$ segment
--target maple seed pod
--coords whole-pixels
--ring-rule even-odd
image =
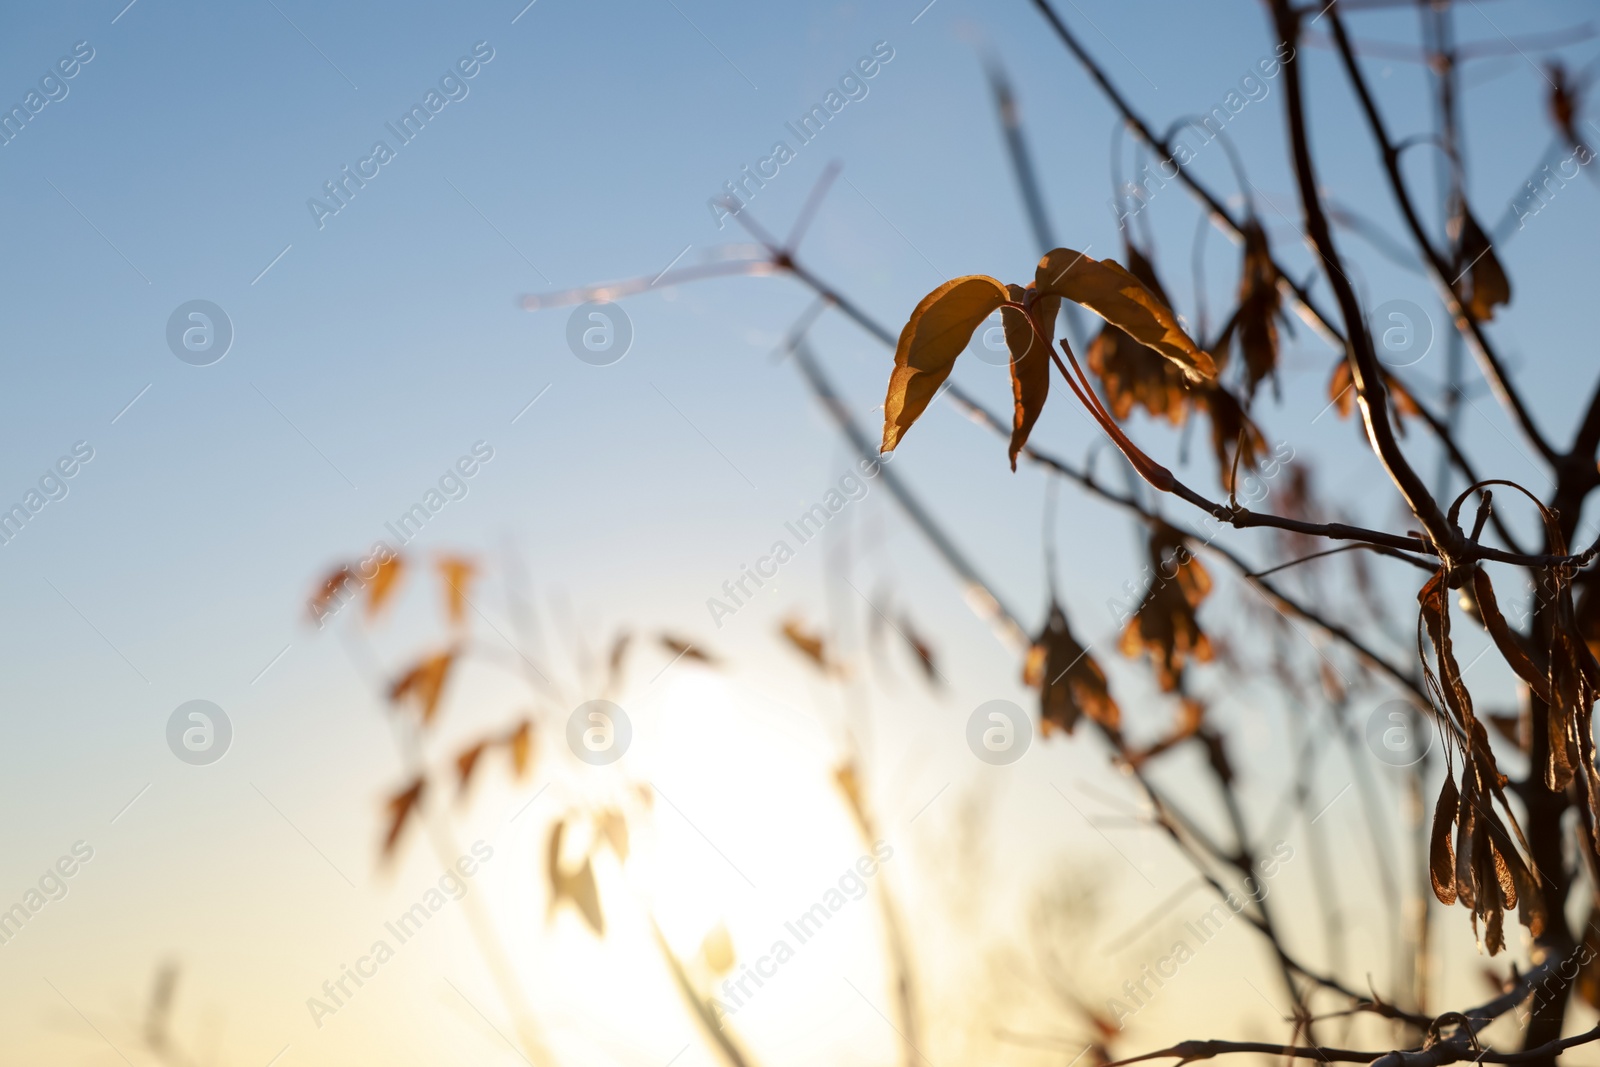
[[[193,366],[208,366],[221,360],[230,350],[234,334],[233,325],[229,316],[220,306],[208,300],[197,299],[185,302],[174,309],[167,321],[165,333],[168,347],[178,359]]]
[[[1406,300],[1397,299],[1384,302],[1373,310],[1368,318],[1368,326],[1376,354],[1380,362],[1389,367],[1396,368],[1408,367],[1421,361],[1431,350],[1435,335],[1433,320],[1419,305]]]
[[[233,733],[230,718],[217,704],[205,700],[191,700],[180,705],[174,710],[167,721],[165,732],[168,747],[178,759],[190,765],[203,766],[219,761],[230,747]]]
[[[1430,750],[1434,739],[1434,729],[1425,713],[1412,700],[1394,699],[1379,704],[1368,717],[1365,728],[1365,738],[1369,749],[1378,760],[1390,766],[1399,768],[1410,767],[1424,758]]]
[[[586,763],[599,766],[614,763],[624,755],[631,743],[632,735],[631,721],[626,713],[619,705],[607,700],[597,699],[580,704],[570,715],[566,729],[566,736],[569,747],[577,758]]]
[[[569,348],[578,359],[593,366],[607,366],[619,362],[630,349],[634,334],[632,322],[621,306],[607,301],[595,301],[582,304],[575,308],[569,317],[566,330],[566,337]]]
[[[1033,730],[1031,719],[1019,705],[1007,700],[998,699],[985,702],[977,707],[969,718],[966,728],[966,738],[968,746],[977,758],[992,765],[1003,766],[1019,761],[1031,745]]]

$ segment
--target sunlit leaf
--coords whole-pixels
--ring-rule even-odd
[[[669,633],[661,633],[658,637],[660,644],[676,658],[680,657],[686,660],[697,662],[709,667],[720,666],[720,659],[709,651],[676,635]]]
[[[949,375],[957,357],[968,344],[975,329],[1010,297],[1007,288],[993,278],[979,275],[956,278],[938,287],[918,304],[900,335],[885,403],[885,420],[882,451],[891,452],[921,415]]]
[[[422,660],[392,684],[389,695],[391,701],[397,704],[409,702],[416,707],[425,725],[431,722],[437,711],[445,683],[457,656],[456,649],[448,649]]]
[[[398,582],[404,571],[404,561],[398,554],[388,554],[378,560],[372,577],[366,582],[365,589],[367,595],[366,616],[369,620],[377,617],[398,588]]]
[[[548,837],[546,870],[550,893],[548,913],[551,917],[563,901],[571,902],[597,936],[604,936],[604,921],[590,859],[586,855],[576,871],[568,872],[562,868],[562,844],[566,826],[565,821],[556,821]]]
[[[1079,303],[1176,364],[1193,381],[1213,379],[1218,371],[1210,355],[1200,349],[1179,325],[1173,311],[1134,276],[1114,260],[1097,261],[1081,253],[1063,247],[1046,254],[1036,269],[1036,288],[1039,296],[1053,295]]]
[[[407,787],[389,798],[386,805],[389,817],[389,826],[385,836],[382,852],[386,858],[393,854],[403,830],[413,815],[421,816],[421,802],[425,788],[425,781],[420,775]]]
[[[710,973],[718,977],[734,968],[735,956],[733,942],[724,924],[720,922],[705,935],[700,948],[700,955]]]
[[[1077,641],[1059,604],[1053,602],[1044,628],[1035,640],[1025,660],[1023,680],[1028,687],[1040,690],[1040,729],[1047,737],[1054,729],[1072,733],[1080,716],[1085,714],[1113,734],[1120,729],[1120,709],[1109,693],[1106,677],[1100,666]]]
[[[464,557],[445,556],[438,559],[436,565],[443,583],[449,620],[455,626],[464,623],[469,599],[467,594],[478,569],[473,561]]]
[[[1177,691],[1183,669],[1189,661],[1208,662],[1214,654],[1209,639],[1199,626],[1195,610],[1212,589],[1209,574],[1187,547],[1182,536],[1165,526],[1153,530],[1148,543],[1148,572],[1153,578],[1143,601],[1125,627],[1118,648],[1129,658],[1147,652],[1161,689],[1168,692]]]
[[[1153,416],[1165,418],[1173,425],[1181,425],[1187,416],[1188,379],[1183,370],[1154,349],[1144,345],[1116,326],[1107,323],[1091,343],[1087,355],[1088,364],[1099,378],[1107,404],[1114,418],[1125,422],[1137,403]],[[1170,303],[1149,261],[1130,244],[1124,248],[1129,270],[1164,306]]]
[[[1009,353],[1014,410],[1013,427],[1009,448],[1011,467],[1015,470],[1018,457],[1042,411],[1048,395],[1052,365],[1051,346],[1061,298],[1049,295],[1038,296],[1031,286],[1026,289],[1010,284],[1007,288],[1013,302],[1023,304],[1030,310],[1025,314],[1009,307],[1002,311],[1005,338]]]

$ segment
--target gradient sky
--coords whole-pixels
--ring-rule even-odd
[[[303,999],[439,873],[419,847],[392,876],[376,869],[381,800],[401,773],[377,687],[436,632],[434,591],[418,585],[373,640],[377,670],[343,637],[307,625],[303,601],[329,565],[363,552],[480,440],[494,453],[414,546],[480,554],[492,570],[482,603],[491,624],[505,626],[504,564],[520,557],[558,638],[599,647],[622,625],[694,635],[736,665],[722,681],[690,667],[636,690],[641,769],[697,818],[661,832],[659,893],[690,946],[718,913],[752,929],[816,896],[861,850],[821,783],[848,732],[867,749],[883,821],[904,844],[903,889],[923,907],[967,790],[984,797],[996,880],[1047,869],[1062,852],[1115,867],[1116,915],[1151,907],[1187,875],[1150,835],[1118,838],[1133,871],[1049,787],[1075,779],[1119,788],[1089,740],[1053,741],[1012,770],[979,767],[961,741],[969,710],[992,697],[1024,701],[1015,658],[968,612],[951,577],[876,485],[850,513],[850,536],[806,548],[752,608],[714,628],[704,605],[854,462],[776,345],[811,296],[787,278],[721,279],[626,300],[634,344],[618,364],[591,367],[567,349],[568,310],[520,311],[516,297],[694,264],[743,233],[706,206],[882,41],[894,59],[749,205],[763,225],[782,233],[829,162],[845,166],[801,248],[805,261],[896,331],[917,299],[947,277],[979,271],[1026,281],[1038,254],[1008,171],[979,55],[991,49],[1011,72],[1059,240],[1099,256],[1120,256],[1106,160],[1114,116],[1028,3],[750,4],[703,0],[423,4],[78,0],[8,10],[0,43],[0,103],[17,102],[81,40],[94,56],[0,154],[5,417],[0,423],[0,504],[10,505],[81,440],[94,456],[0,553],[0,690],[9,741],[0,751],[0,904],[10,904],[79,839],[96,854],[0,958],[8,1062],[120,1063],[85,1017],[130,1055],[149,974],[168,957],[185,963],[183,1027],[214,1039],[219,1063],[297,1063],[518,1061],[438,979],[450,976],[501,1023],[466,936],[438,939],[354,1015],[312,1030]],[[712,1062],[670,1000],[648,1027],[615,1030],[597,1000],[628,997],[568,915],[545,931],[534,825],[507,823],[536,787],[490,788],[463,819],[462,839],[497,842],[483,883],[517,937],[529,983],[561,1008],[552,1039],[569,1054],[603,1041],[618,1060]],[[1517,296],[1492,328],[1536,408],[1561,441],[1593,385],[1592,316],[1600,190],[1579,178],[1503,246]],[[1218,103],[1272,49],[1260,5],[1078,2],[1060,8],[1120,87],[1159,125]],[[1002,441],[937,406],[901,447],[898,469],[1031,627],[1043,614],[1040,475],[1006,470]],[[1536,57],[1503,48],[1502,34],[1569,30],[1593,13],[1574,2],[1466,5],[1458,33],[1507,53],[1473,64],[1466,95],[1471,200],[1493,225],[1552,143]],[[868,725],[774,639],[778,618],[863,619],[858,595],[823,573],[847,546],[860,590],[889,593],[937,643],[949,691],[931,699],[903,656]],[[1304,329],[1287,346],[1283,404],[1265,408],[1269,436],[1313,460],[1328,491],[1369,523],[1400,522],[1372,457],[1351,458],[1352,427],[1320,413],[1332,355]],[[1066,490],[1058,513],[1063,593],[1085,640],[1115,637],[1105,602],[1138,573],[1125,519]],[[894,1035],[809,959],[808,993],[759,1021],[768,1063],[891,1056]],[[1401,231],[1333,56],[1308,50],[1322,180],[1391,235]],[[1304,274],[1277,86],[1230,123],[1277,251]],[[426,128],[320,229],[306,204],[479,43],[494,55]],[[833,313],[812,334],[854,414],[875,428],[890,355]],[[188,767],[166,750],[167,716],[193,698],[217,702],[233,720],[233,748],[213,767]],[[1178,305],[1191,310],[1192,201],[1172,185],[1149,209],[1163,276]],[[168,350],[167,318],[195,298],[222,306],[235,332],[225,359],[198,368]],[[1513,431],[1481,389],[1464,417],[1486,468],[1543,490]],[[1430,123],[1416,63],[1371,61],[1391,127],[1408,134]],[[1428,285],[1346,234],[1366,297],[1433,304]],[[525,698],[491,677],[464,687],[451,734],[500,721]],[[1218,711],[1244,728],[1247,757],[1282,740],[1264,686]],[[1034,441],[1082,458],[1095,436],[1059,395]],[[703,844],[723,842],[781,891],[750,899]],[[1209,292],[1233,291],[1237,252],[1214,232],[1205,246]],[[1009,389],[999,368],[966,359],[956,378],[1000,409]],[[1352,15],[1361,37],[1414,41],[1413,16]],[[1215,146],[1194,167],[1225,196],[1237,185]],[[873,956],[841,948],[838,963],[876,990]],[[1152,694],[1147,679],[1115,669],[1128,705]],[[998,931],[1021,921],[1004,895],[985,904]],[[1406,158],[1415,185],[1432,190],[1432,163],[1419,150]],[[1159,456],[1176,452],[1175,435],[1138,423]],[[1568,63],[1586,62],[1597,43],[1575,31]],[[927,935],[931,958],[958,959],[947,935]],[[641,684],[668,662],[650,653],[635,668]],[[1439,380],[1442,345],[1414,375]],[[1214,486],[1197,438],[1194,479]]]

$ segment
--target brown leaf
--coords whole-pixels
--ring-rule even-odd
[[[1042,257],[1036,271],[1035,287],[1040,295],[1054,295],[1081,304],[1176,364],[1192,382],[1216,378],[1217,369],[1210,355],[1199,349],[1183,330],[1171,309],[1132,274],[1114,260],[1097,261],[1074,250],[1059,248]]]
[[[625,630],[619,632],[615,637],[608,656],[608,684],[613,690],[621,684],[627,652],[631,643],[631,634]]]
[[[604,919],[601,910],[590,858],[586,856],[577,870],[569,873],[561,867],[561,847],[566,825],[564,821],[557,821],[552,828],[547,847],[547,876],[550,888],[550,901],[547,914],[552,916],[562,901],[570,901],[597,936],[604,936]]]
[[[1463,204],[1451,225],[1452,235],[1456,238],[1458,262],[1466,277],[1456,284],[1463,303],[1474,318],[1481,322],[1492,321],[1494,306],[1509,303],[1511,296],[1511,286],[1507,275],[1495,252],[1489,239],[1470,212]]]
[[[1512,669],[1530,688],[1541,701],[1548,703],[1552,700],[1549,679],[1535,667],[1522,641],[1521,636],[1512,629],[1499,609],[1491,579],[1481,566],[1474,571],[1473,584],[1476,604],[1482,620],[1501,654]]]
[[[504,737],[504,743],[510,752],[514,776],[519,779],[526,775],[531,766],[533,747],[532,723],[530,719],[523,719]]]
[[[1245,366],[1245,395],[1253,396],[1260,382],[1276,373],[1279,345],[1277,319],[1280,313],[1281,297],[1277,284],[1278,279],[1265,232],[1252,216],[1243,227],[1244,247],[1238,311],[1234,323],[1234,331]]]
[[[398,587],[398,582],[404,570],[403,558],[395,554],[389,554],[379,559],[371,579],[367,581],[365,588],[367,593],[366,616],[369,620],[377,617]]]
[[[467,592],[477,573],[477,565],[469,558],[453,556],[442,556],[435,562],[443,582],[449,620],[455,626],[464,623],[468,599]]]
[[[1220,385],[1196,391],[1196,404],[1205,408],[1210,417],[1212,442],[1222,484],[1231,494],[1235,489],[1233,482],[1236,471],[1252,471],[1268,450],[1265,439],[1236,398]],[[1234,457],[1239,453],[1237,464]]]
[[[669,633],[661,633],[658,638],[661,645],[675,656],[701,663],[709,667],[719,666],[720,661],[716,656],[679,637]]]
[[[1436,898],[1447,906],[1455,903],[1457,896],[1455,878],[1455,857],[1450,838],[1450,831],[1459,807],[1459,795],[1453,779],[1447,774],[1435,808],[1430,844],[1430,877]]]
[[[928,683],[936,688],[943,680],[938,669],[934,652],[932,648],[913,626],[908,617],[902,615],[898,629],[910,649],[916,656]]]
[[[398,704],[408,700],[414,703],[425,726],[430,723],[437,711],[444,686],[457,654],[456,649],[448,649],[421,661],[391,685],[389,696],[391,702]]]
[[[1149,572],[1153,577],[1145,598],[1125,628],[1118,648],[1130,658],[1147,652],[1163,692],[1177,691],[1182,672],[1188,661],[1208,662],[1214,655],[1209,639],[1197,622],[1196,609],[1210,591],[1211,581],[1207,571],[1188,549],[1182,536],[1171,528],[1163,526],[1153,530],[1148,545]]]
[[[1181,425],[1187,414],[1188,385],[1184,372],[1175,364],[1139,342],[1117,327],[1107,323],[1091,343],[1087,355],[1089,365],[1099,378],[1111,413],[1118,421],[1126,421],[1136,403],[1154,417],[1164,417],[1173,425]],[[1125,250],[1130,272],[1165,305],[1170,303],[1149,261],[1130,244]]]
[[[1103,670],[1073,636],[1066,616],[1058,603],[1052,602],[1046,624],[1026,656],[1023,683],[1040,691],[1040,731],[1047,736],[1056,728],[1071,735],[1080,716],[1085,714],[1115,736],[1120,727],[1120,709],[1110,694]]]
[[[978,325],[1010,298],[1006,287],[991,277],[977,275],[957,278],[943,284],[918,303],[899,339],[885,403],[885,419],[882,452],[891,452],[925,410],[950,373],[956,359],[966,347]]]
[[[798,620],[791,618],[782,623],[781,632],[791,645],[825,673],[832,674],[838,672],[839,668],[829,656],[824,640],[820,635],[807,631]]]
[[[320,622],[324,616],[328,614],[328,608],[353,580],[353,574],[348,566],[342,565],[327,576],[310,599],[308,606],[313,621]]]
[[[389,816],[389,827],[385,836],[382,852],[385,858],[390,857],[393,853],[403,830],[413,814],[421,815],[421,800],[424,794],[425,780],[419,776],[406,788],[389,798],[386,804]]]
[[[1041,413],[1049,392],[1052,359],[1049,346],[1053,339],[1061,299],[1056,296],[1038,296],[1033,288],[1009,285],[1008,290],[1011,300],[1029,308],[1027,315],[1010,308],[1002,309],[1002,320],[1009,354],[1014,406],[1013,428],[1009,448],[1011,467],[1016,470],[1017,459]]]
[[[484,752],[489,748],[489,742],[481,741],[476,743],[459,753],[455,761],[458,774],[458,792],[463,792],[467,789]]]

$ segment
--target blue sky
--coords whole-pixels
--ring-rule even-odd
[[[252,840],[289,866],[305,863],[304,845],[257,796],[275,793],[344,869],[370,870],[378,799],[397,774],[371,684],[334,637],[306,625],[303,600],[330,563],[362,553],[479,441],[494,455],[417,541],[425,553],[455,547],[502,562],[513,545],[542,596],[565,595],[584,639],[597,646],[618,625],[665,627],[700,636],[765,680],[746,683],[789,704],[825,703],[773,635],[786,611],[824,620],[852,593],[823,581],[829,547],[798,560],[758,608],[715,629],[703,603],[854,462],[774,346],[811,298],[787,278],[728,278],[629,299],[633,348],[614,366],[588,366],[566,348],[567,310],[520,311],[517,296],[691,265],[742,231],[719,227],[706,202],[762,157],[876,45],[894,58],[750,203],[752,215],[781,234],[829,162],[844,166],[801,250],[805,261],[892,328],[945,277],[980,272],[1026,281],[1037,255],[1006,164],[979,56],[992,49],[1012,75],[1059,239],[1100,256],[1120,256],[1106,163],[1114,116],[1026,2],[749,5],[706,0],[421,4],[95,0],[11,10],[0,43],[0,103],[17,101],[82,40],[94,56],[0,153],[4,411],[0,426],[0,503],[19,501],[56,460],[86,441],[94,456],[0,553],[0,701],[6,708],[0,898],[77,839],[104,840],[105,884],[21,963],[0,958],[0,985],[44,1012],[35,972],[90,966],[82,938],[117,946],[117,965],[80,986],[103,1001],[137,987],[162,951],[196,952],[160,872],[193,869],[215,902],[253,877],[208,864],[210,842]],[[880,746],[924,745],[932,766],[885,805],[906,818],[956,765],[966,710],[991,697],[1022,699],[1015,661],[967,611],[947,574],[875,487],[855,519],[860,582],[890,589],[938,640],[952,692],[930,712],[908,687],[886,700]],[[1579,178],[1504,246],[1517,297],[1492,328],[1545,421],[1563,439],[1596,374],[1588,343],[1600,191]],[[1128,96],[1159,125],[1220,102],[1273,49],[1258,5],[1081,3],[1061,10]],[[1007,471],[1001,442],[937,407],[901,446],[898,469],[1032,625],[1043,615],[1040,476]],[[1479,218],[1492,225],[1552,142],[1536,60],[1512,51],[1477,63],[1466,95],[1470,193]],[[1086,639],[1115,635],[1104,604],[1139,567],[1124,521],[1066,491],[1059,520],[1065,595]],[[1314,136],[1324,183],[1392,234],[1401,232],[1333,55],[1309,48]],[[1276,85],[1228,126],[1264,202],[1257,207],[1285,261],[1306,273]],[[1288,346],[1283,405],[1267,409],[1268,434],[1309,457],[1349,454],[1353,428],[1318,414],[1333,356],[1303,329]],[[493,59],[342,208],[319,226],[306,201],[359,159],[473,47]],[[815,328],[817,348],[862,423],[875,427],[890,356],[837,314]],[[215,700],[234,718],[236,749],[212,769],[186,768],[165,751],[166,716],[189,699]],[[1458,14],[1463,41],[1571,28],[1592,13],[1576,1],[1525,8],[1484,2]],[[195,298],[222,306],[235,332],[225,359],[201,368],[178,360],[165,341],[169,315]],[[1174,185],[1149,210],[1164,280],[1189,310],[1193,203]],[[1507,422],[1481,392],[1466,416],[1487,468],[1542,488]],[[1366,522],[1399,522],[1367,456],[1323,465],[1323,483]],[[1391,127],[1410,133],[1429,123],[1417,64],[1371,61]],[[1433,306],[1428,287],[1347,235],[1365,293]],[[1076,458],[1095,437],[1061,394],[1034,439]],[[381,652],[394,659],[425,636],[430,600],[418,591]],[[1205,261],[1213,299],[1235,287],[1236,251],[1213,232]],[[956,377],[1000,409],[1008,388],[998,368],[967,360]],[[1414,40],[1410,14],[1352,16],[1360,37]],[[1214,148],[1195,170],[1227,196],[1236,182]],[[1059,748],[1054,768],[1101,774],[1096,752]],[[1406,158],[1414,183],[1432,189],[1432,165],[1419,149]],[[1140,424],[1162,456],[1176,452],[1175,435]],[[150,921],[136,936],[114,920],[134,905]],[[1012,812],[1017,835],[1058,822]],[[1575,33],[1569,63],[1586,62],[1595,43]],[[1193,480],[1212,484],[1198,443]],[[286,954],[317,935],[285,932]],[[1437,353],[1415,373],[1437,381]]]

